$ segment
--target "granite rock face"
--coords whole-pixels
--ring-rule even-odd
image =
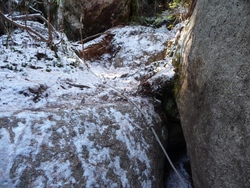
[[[179,83],[177,97],[181,120],[188,151],[191,163],[194,186],[198,188],[219,187],[250,187],[250,150],[249,146],[250,142],[250,82],[250,37],[249,33],[250,27],[249,23],[250,19],[250,2],[247,0],[238,1],[228,0],[215,0],[211,1],[199,0],[189,23],[189,28],[185,37],[179,68],[180,70]]]
[[[143,124],[140,115],[136,113],[131,114],[132,106],[124,103],[119,104],[89,105],[82,105],[82,107],[77,109],[51,109],[35,111],[24,110],[11,116],[5,116],[0,118],[1,137],[1,151],[0,158],[1,174],[0,183],[1,187],[56,187],[60,186],[65,187],[94,187],[98,186],[103,187],[156,187],[162,184],[160,177],[161,177],[159,169],[164,159],[160,152],[151,147],[156,144],[150,131]],[[152,163],[150,157],[161,156],[158,160]],[[132,127],[130,124],[134,119],[136,123]]]
[[[123,1],[117,0],[95,0],[91,1],[85,0],[77,1],[79,0],[75,0],[71,1],[64,1],[63,15],[65,27],[65,31],[70,39],[75,39],[80,37],[80,28],[82,28],[83,36],[84,37],[98,33],[102,32],[111,27],[121,23],[125,23],[129,18],[130,14],[131,0],[121,0]]]

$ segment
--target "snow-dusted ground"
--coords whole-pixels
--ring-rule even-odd
[[[122,28],[113,29],[108,32],[115,34],[112,44],[119,49],[115,57],[110,54],[105,54],[99,59],[84,61],[78,58],[71,47],[77,48],[77,44],[71,44],[63,35],[53,42],[58,43],[58,49],[56,53],[50,50],[45,43],[35,40],[25,31],[17,29],[7,35],[0,36],[0,166],[0,187],[152,187],[157,181],[157,177],[152,176],[160,164],[156,164],[151,159],[156,156],[151,151],[154,146],[155,142],[147,126],[153,123],[156,127],[160,122],[159,118],[155,112],[151,98],[142,98],[137,92],[140,81],[148,75],[152,77],[159,76],[168,81],[174,74],[170,59],[161,58],[165,50],[167,41],[174,36],[175,32],[170,32],[163,28],[157,29],[135,26],[129,26]],[[42,24],[34,22],[28,22],[29,26],[39,31],[43,36],[47,37],[47,31]],[[86,46],[98,42],[99,38],[89,42]],[[148,117],[144,120],[138,108]],[[155,61],[154,65],[150,64]]]
[[[127,27],[114,29],[109,32],[116,34],[113,43],[121,48],[114,59],[110,60],[107,53],[100,59],[95,61],[87,62],[91,71],[86,67],[82,60],[78,58],[70,47],[69,42],[64,38],[60,41],[55,39],[55,43],[60,42],[58,52],[58,58],[55,57],[55,53],[49,49],[45,43],[33,40],[26,32],[18,29],[13,31],[10,35],[1,36],[0,41],[0,54],[1,102],[0,111],[5,113],[14,111],[20,109],[26,109],[44,107],[50,107],[56,105],[66,105],[70,101],[62,101],[57,99],[69,93],[75,94],[84,93],[77,86],[75,87],[71,84],[76,84],[88,86],[88,89],[83,89],[85,93],[92,93],[94,89],[103,83],[103,81],[108,81],[113,87],[117,86],[117,89],[128,89],[132,87],[136,88],[139,83],[138,79],[148,73],[145,67],[146,63],[151,63],[149,59],[157,53],[164,51],[167,47],[162,44],[166,44],[169,38],[174,36],[166,29],[156,29],[137,26],[138,27]],[[160,71],[164,72],[169,79],[174,74],[172,65],[169,62],[169,60],[164,60],[164,67],[154,66],[153,74]],[[39,29],[44,27],[39,24],[32,21],[32,26]],[[114,67],[115,61],[122,61],[122,66],[118,68]],[[125,79],[115,79],[128,73],[131,74]],[[38,94],[30,92],[32,89],[39,90],[43,90]],[[41,33],[46,36],[46,30]],[[96,42],[94,39],[90,44]]]

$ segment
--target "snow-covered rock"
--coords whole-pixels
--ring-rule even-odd
[[[134,27],[132,28],[126,27],[108,31],[115,34],[112,45],[116,47],[120,45],[120,51],[114,56],[110,54],[104,54],[98,59],[85,61],[78,58],[72,49],[68,40],[62,35],[60,39],[54,41],[58,48],[56,54],[48,48],[46,44],[32,39],[26,31],[16,30],[11,33],[10,37],[6,35],[1,36],[0,41],[0,135],[0,187],[140,187],[163,187],[162,177],[164,157],[148,126],[153,125],[159,134],[161,130],[161,121],[154,109],[153,100],[149,97],[141,97],[137,91],[140,81],[150,73],[154,76],[158,73],[158,68],[148,70],[146,64],[152,63],[151,57],[155,54],[163,54],[165,44],[171,34],[163,30],[155,30],[151,28]],[[161,77],[165,75],[166,80],[173,76],[173,69],[169,61],[162,56],[162,62],[159,71],[163,71]],[[32,22],[28,22],[31,27],[42,28],[42,25]],[[121,66],[114,66],[118,58],[122,61]],[[140,36],[135,35],[140,32]]]

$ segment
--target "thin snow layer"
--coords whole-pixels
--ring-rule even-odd
[[[127,113],[123,114],[129,106],[120,104],[122,107],[107,106],[101,107],[83,107],[78,109],[64,110],[57,109],[37,112],[31,111],[25,111],[17,113],[13,116],[1,118],[1,123],[7,123],[1,125],[0,136],[1,137],[0,170],[1,177],[0,182],[1,187],[6,187],[25,186],[24,180],[29,183],[31,187],[47,187],[45,186],[55,187],[67,185],[81,185],[85,187],[105,186],[106,187],[129,187],[132,178],[136,178],[143,180],[142,185],[146,181],[148,186],[152,183],[150,161],[148,154],[150,147],[148,141],[144,138],[141,130],[137,128],[141,118],[137,113],[134,107],[135,113],[131,115]],[[82,176],[85,181],[80,181]],[[145,164],[143,168],[139,165]],[[131,170],[133,173],[131,178]]]
[[[151,55],[165,50],[165,44],[171,34],[166,30],[138,27],[131,27],[119,28],[109,31],[116,34],[112,44],[120,46],[122,50],[118,52],[123,66],[115,67],[113,58],[107,54],[95,61],[84,61],[78,58],[74,52],[71,44],[62,33],[59,38],[54,40],[58,48],[55,52],[50,50],[45,43],[35,40],[25,31],[17,29],[8,35],[1,35],[0,40],[0,157],[0,187],[135,187],[151,187],[156,179],[152,173],[154,167],[155,149],[153,142],[152,134],[149,134],[148,125],[160,121],[150,99],[140,97],[136,92],[141,78],[148,74],[146,64]],[[173,69],[167,59],[163,60],[167,66],[162,67],[165,71],[160,74],[169,79],[173,76]],[[28,22],[29,26],[35,29],[43,29],[43,37],[48,37],[43,25],[35,22]],[[142,114],[146,115],[146,121]]]
[[[170,37],[168,29],[155,29],[150,27],[136,26],[127,26],[121,30],[120,28],[114,29],[110,31],[112,33],[116,35],[114,37],[116,45],[120,47],[119,52],[115,55],[118,56],[113,59],[116,64],[120,64],[116,61],[121,61],[122,59],[122,64],[119,66],[138,66],[152,62],[158,60],[158,58],[163,59],[165,54],[164,54],[167,47],[167,43]],[[161,57],[156,57],[159,56]]]
[[[80,89],[89,87],[90,91],[95,84],[99,83],[98,77],[86,70],[80,59],[75,55],[73,51],[67,43],[67,40],[64,36],[60,41],[61,45],[60,45],[57,53],[49,49],[46,43],[34,41],[27,32],[19,30],[15,30],[11,35],[10,39],[7,35],[3,35],[0,39],[1,48],[0,49],[0,77],[1,81],[0,86],[0,113],[6,113],[21,109],[27,109],[59,105],[58,97],[64,97],[74,95],[79,95]],[[86,87],[74,86],[71,84],[85,85]],[[34,22],[33,24],[40,28],[42,26]],[[65,100],[64,104],[70,102]]]

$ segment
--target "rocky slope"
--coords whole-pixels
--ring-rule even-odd
[[[160,118],[154,108],[155,99],[138,94],[138,88],[143,81],[156,77],[166,83],[174,74],[170,59],[164,59],[167,41],[174,36],[175,31],[170,32],[164,28],[158,29],[136,26],[128,26],[123,28],[112,29],[107,32],[113,37],[110,41],[110,46],[99,56],[89,56],[88,60],[79,59],[75,53],[86,54],[88,50],[100,46],[105,39],[107,33],[86,44],[83,49],[80,43],[70,43],[64,35],[59,33],[60,37],[54,41],[58,48],[55,52],[50,50],[45,43],[35,40],[25,31],[19,29],[15,30],[9,35],[2,35],[0,39],[1,44],[0,55],[0,104],[0,186],[5,188],[16,187],[155,187],[163,187],[163,170],[164,156],[148,126],[153,126],[164,141]],[[47,37],[47,31],[41,23],[27,22],[28,26]],[[160,89],[157,85],[155,92]]]

